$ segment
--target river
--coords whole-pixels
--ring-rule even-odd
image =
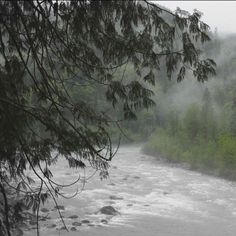
[[[51,203],[49,202],[44,206],[50,211],[42,214],[48,215],[48,220],[40,222],[40,231],[42,236],[113,236],[216,236],[234,236],[236,231],[236,183],[179,168],[166,164],[154,157],[142,154],[140,146],[124,146],[119,149],[117,154],[112,161],[108,179],[100,181],[98,174],[87,180],[83,191],[74,198],[70,200],[58,199],[58,204],[65,206],[65,211],[61,211],[70,232],[61,229],[62,224]],[[55,173],[55,179],[65,183],[72,179],[76,179],[78,173],[74,170],[69,169],[66,163],[61,162],[56,166]],[[101,214],[97,211],[104,206],[112,206],[120,213],[113,217]],[[80,226],[73,226],[74,222],[80,222],[85,219],[91,223],[85,223]],[[35,231],[26,231],[24,235],[36,235]],[[76,187],[66,190],[66,193],[72,193]],[[70,219],[74,215],[78,216],[78,218]]]

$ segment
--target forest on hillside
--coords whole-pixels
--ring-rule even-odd
[[[216,75],[210,77],[208,81],[198,83],[189,72],[180,84],[177,80],[177,75],[173,75],[171,79],[166,75],[164,66],[159,72],[155,74],[155,86],[149,85],[149,88],[154,91],[152,98],[156,105],[149,108],[138,108],[135,114],[137,119],[133,120],[124,120],[122,116],[122,107],[118,104],[111,114],[114,120],[120,121],[113,126],[110,126],[109,129],[113,142],[129,143],[146,142],[144,152],[157,156],[169,161],[179,163],[188,163],[191,168],[232,179],[236,178],[236,89],[236,66],[236,56],[235,52],[236,46],[234,35],[221,38],[216,32],[211,34],[212,40],[205,45],[202,49],[203,55],[214,59],[217,64]],[[77,94],[82,94],[86,99],[94,108],[102,110],[109,109],[109,105],[104,97],[99,95],[104,87],[96,87],[83,88],[81,91],[71,85],[73,95],[76,99]],[[122,77],[123,81],[129,82],[136,79],[136,75],[132,64],[127,64],[118,70],[116,74],[117,80]]]
[[[87,219],[83,219],[79,222],[72,222],[78,215],[63,216],[67,207],[58,204],[58,199],[73,199],[77,212],[79,203],[75,197],[84,189],[85,183],[96,174],[98,180],[109,179],[110,165],[121,144],[146,143],[144,151],[174,162],[188,163],[193,169],[208,170],[225,177],[233,178],[236,167],[235,153],[236,133],[236,108],[234,66],[235,37],[221,39],[217,34],[211,33],[209,26],[202,21],[202,13],[195,9],[191,14],[178,8],[173,12],[151,1],[129,1],[79,0],[57,1],[47,0],[12,1],[2,0],[0,6],[0,235],[22,235],[24,230],[34,230],[35,234],[40,235],[40,223],[45,224],[43,230],[62,230],[69,231],[65,222],[69,222],[70,231],[76,230],[81,226],[87,228],[95,226]],[[105,198],[100,198],[99,206],[89,215],[118,216],[119,211],[110,205],[102,207]],[[133,161],[123,166],[127,170],[141,161],[137,157],[138,150],[131,148]],[[96,223],[100,226],[108,223],[112,218],[100,218]],[[75,193],[68,192],[67,187],[77,186]],[[109,200],[124,200],[123,198],[111,195]],[[54,224],[53,219],[60,220],[61,226]],[[86,170],[94,173],[86,179]],[[91,202],[84,201],[82,207],[87,207]],[[138,181],[140,176],[133,176],[132,180]],[[54,214],[54,219],[47,217],[50,213]],[[127,188],[135,185],[131,180]],[[47,209],[43,208],[47,203],[51,204]],[[92,201],[98,203],[95,196]],[[148,163],[145,168],[151,169]],[[65,178],[71,182],[65,183]],[[52,225],[47,225],[49,219]]]
[[[144,135],[148,140],[144,148],[145,152],[160,156],[167,160],[174,162],[188,163],[191,168],[231,179],[236,179],[236,94],[236,68],[235,51],[236,47],[234,35],[224,38],[220,38],[217,34],[213,34],[213,40],[204,47],[204,53],[215,59],[217,66],[217,75],[210,78],[209,81],[202,83],[197,83],[189,76],[181,83],[177,83],[173,80],[159,80],[157,94],[155,100],[158,105],[147,113],[152,121],[152,128],[150,133]]]

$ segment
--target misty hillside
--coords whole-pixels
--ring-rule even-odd
[[[201,83],[196,82],[192,77],[188,76],[185,80],[180,83],[171,80],[166,90],[160,89],[161,96],[157,98],[157,106],[154,113],[163,121],[155,126],[155,131],[148,140],[145,150],[149,153],[159,153],[169,160],[176,162],[182,162],[189,163],[191,168],[203,170],[215,174],[235,179],[236,161],[236,78],[236,35],[225,38],[220,38],[216,35],[214,35],[211,42],[206,45],[204,49],[204,54],[213,57],[217,64],[217,75],[210,78],[207,82]]]
[[[223,31],[236,32],[232,11],[232,2],[219,6],[217,2],[188,2],[189,6],[196,9],[189,11],[176,6],[186,2],[162,1],[160,6],[157,1],[145,0],[110,1],[104,0],[0,0],[0,236],[67,236],[206,236],[235,236],[236,229],[236,35],[221,36]],[[209,18],[201,11],[202,7],[206,9]],[[220,23],[227,22],[224,27],[217,29]],[[214,19],[211,25],[206,22]]]

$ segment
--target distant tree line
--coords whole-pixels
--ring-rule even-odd
[[[24,218],[22,212],[26,209],[34,211],[37,219],[37,234],[39,234],[39,208],[50,197],[57,205],[56,196],[63,196],[62,189],[63,185],[54,181],[50,166],[62,158],[66,159],[70,167],[78,169],[78,179],[81,170],[88,165],[100,172],[100,176],[107,177],[109,164],[116,152],[112,142],[111,129],[115,126],[120,127],[120,120],[136,119],[136,112],[143,108],[148,108],[154,105],[152,97],[154,93],[150,87],[155,85],[157,79],[155,75],[163,64],[169,79],[174,75],[178,81],[182,81],[188,71],[199,81],[206,81],[208,76],[215,73],[215,62],[210,59],[202,59],[198,46],[209,40],[208,27],[201,19],[201,12],[195,11],[191,14],[179,10],[172,12],[148,1],[130,1],[74,0],[68,1],[36,0],[14,1],[2,0],[0,4],[0,192],[0,232],[4,235],[13,235]],[[125,72],[127,64],[132,65],[134,72],[132,79],[127,79]],[[25,175],[29,167],[33,173],[33,177]],[[39,179],[40,185],[35,187],[33,178]],[[119,76],[116,72],[123,69]]]
[[[157,124],[155,133],[150,138],[145,148],[146,152],[161,156],[170,161],[184,163],[188,163],[191,168],[200,170],[205,172],[235,180],[236,178],[236,92],[235,88],[236,83],[235,70],[236,61],[234,60],[235,56],[235,40],[234,36],[223,39],[214,36],[212,42],[208,43],[205,49],[205,53],[215,56],[215,60],[218,61],[217,75],[207,82],[202,85],[201,92],[198,99],[193,103],[186,106],[184,111],[178,108],[168,107],[163,124]],[[193,100],[190,97],[185,99]],[[195,88],[198,89],[195,83]]]

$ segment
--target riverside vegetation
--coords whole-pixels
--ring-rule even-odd
[[[206,44],[203,49],[203,55],[214,59],[217,64],[217,73],[207,81],[200,83],[196,81],[190,73],[186,73],[186,78],[180,83],[176,80],[177,74],[173,75],[171,80],[166,74],[163,66],[155,75],[155,88],[151,85],[148,87],[154,91],[152,98],[155,102],[155,106],[149,107],[148,109],[140,108],[136,110],[136,120],[123,120],[122,113],[122,107],[118,104],[114,110],[110,114],[114,119],[121,120],[118,127],[112,126],[109,127],[109,133],[113,141],[116,142],[121,130],[122,136],[121,143],[146,142],[143,151],[152,155],[156,155],[168,161],[176,163],[186,163],[192,169],[234,180],[236,180],[236,75],[236,50],[235,35],[233,35],[222,38],[215,32],[210,34],[212,40]],[[109,109],[106,99],[98,95],[104,88],[95,86],[80,90],[77,88],[74,90],[70,88],[75,98],[80,94],[83,94],[88,102],[98,109]],[[117,78],[122,77],[127,82],[135,80],[135,70],[130,63],[118,69],[116,73]]]
[[[205,53],[214,57],[218,65],[217,74],[209,81],[200,85],[191,80],[185,81],[181,84],[177,84],[172,81],[168,81],[169,85],[163,84],[161,79],[159,86],[159,95],[157,107],[148,114],[157,114],[153,117],[155,131],[151,133],[144,148],[145,152],[153,155],[157,155],[169,161],[177,163],[187,163],[190,168],[233,180],[236,180],[236,75],[236,62],[235,58],[236,52],[235,36],[230,36],[226,38],[219,38],[215,33],[213,41],[205,47]]]
[[[156,105],[148,109],[139,109],[137,113],[137,120],[125,121],[121,122],[121,128],[123,132],[123,142],[146,142],[143,151],[148,154],[155,155],[167,161],[178,163],[187,164],[189,168],[233,180],[236,180],[236,73],[236,36],[233,35],[222,38],[215,32],[211,33],[212,41],[206,44],[203,50],[205,55],[214,58],[217,64],[217,74],[203,83],[197,83],[190,74],[187,74],[185,80],[178,83],[175,79],[169,80],[162,69],[156,76],[156,85],[154,89],[155,95],[152,97]],[[125,76],[133,80],[134,73],[131,67],[127,66]],[[119,130],[112,128],[110,131],[114,139]],[[115,116],[119,116],[119,109]]]
[[[150,1],[108,1],[98,0],[94,1],[74,0],[63,1],[39,0],[15,1],[1,0],[0,5],[0,131],[0,231],[3,235],[15,235],[25,218],[23,214],[26,210],[34,212],[37,235],[40,235],[39,222],[41,205],[50,197],[57,207],[57,196],[65,197],[63,189],[80,181],[86,167],[90,167],[99,172],[101,178],[107,178],[109,164],[116,152],[112,140],[122,128],[136,135],[136,140],[148,136],[156,126],[157,110],[153,109],[146,111],[142,108],[151,108],[154,104],[154,90],[161,89],[160,85],[169,86],[167,78],[176,77],[179,82],[191,73],[199,83],[205,81],[215,73],[215,62],[211,59],[203,57],[199,50],[203,44],[209,41],[209,28],[201,19],[201,13],[196,10],[191,14],[180,9],[171,12]],[[66,185],[54,181],[51,167],[61,159],[65,159],[70,167],[76,169],[78,176],[77,181]],[[136,124],[128,121],[141,115]],[[157,78],[162,78],[162,84],[155,86]],[[56,207],[63,223],[60,208]],[[137,127],[143,128],[141,132],[136,132]],[[32,175],[28,176],[28,170],[32,171]]]

